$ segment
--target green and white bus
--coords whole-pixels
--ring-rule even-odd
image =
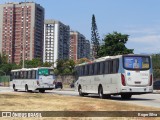
[[[14,90],[15,91],[19,90],[32,91],[39,90],[39,92],[45,92],[45,90],[51,90],[55,88],[55,80],[56,76],[54,75],[53,70],[52,68],[44,67],[41,67],[37,68],[25,68],[14,70],[11,71],[11,74],[12,86]]]

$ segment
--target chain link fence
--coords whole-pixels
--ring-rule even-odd
[[[0,76],[0,86],[7,87],[9,87],[10,83],[10,76]]]

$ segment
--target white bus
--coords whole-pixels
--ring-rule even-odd
[[[146,55],[136,55],[132,54],[134,55],[127,55],[109,56],[103,57],[93,61],[93,62],[81,64],[76,66],[75,68],[77,72],[76,77],[77,75],[77,80],[75,83],[75,87],[76,91],[78,91],[80,96],[82,96],[90,94],[96,94],[98,93],[100,98],[110,98],[112,94],[113,95],[121,95],[122,100],[123,99],[130,99],[132,95],[149,93],[153,92],[153,77],[152,64],[151,57]]]
[[[25,90],[27,92],[29,91],[40,90],[38,91],[44,93],[46,89],[47,90],[51,90],[55,88],[55,83],[54,85],[55,80],[55,76],[53,72],[53,69],[46,67],[41,67],[39,68],[25,68],[14,70],[11,71],[11,74],[12,86],[14,90],[14,91],[21,90]]]

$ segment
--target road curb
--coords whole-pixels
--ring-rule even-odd
[[[153,93],[156,94],[160,94],[160,90],[153,90]]]

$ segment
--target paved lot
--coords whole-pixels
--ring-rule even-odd
[[[143,106],[147,106],[156,107],[160,108],[160,93],[159,91],[155,91],[153,92],[155,93],[151,94],[135,95],[134,94],[130,100],[122,100],[120,96],[112,96],[111,100],[119,101],[120,102],[134,104]],[[75,92],[74,89],[68,89],[60,90],[62,89],[58,89],[56,90],[46,91],[45,95],[46,94],[56,94],[65,95],[74,96],[78,96],[78,92]],[[14,90],[8,87],[0,87],[0,93],[5,92],[11,92],[15,93],[12,91]],[[99,99],[98,95],[90,95],[88,96],[84,96],[87,97],[91,97],[97,99]]]
[[[154,93],[152,94],[147,94],[137,95],[133,95],[131,99],[129,100],[122,100],[120,96],[112,96],[111,100],[119,101],[120,102],[133,104],[145,106],[157,107],[160,108],[160,92],[158,91],[154,91]],[[65,95],[78,96],[78,93],[74,91],[69,91],[58,90],[54,91],[48,91],[48,93],[52,93],[57,94]],[[89,95],[84,97],[91,97],[97,99],[99,99],[98,95]]]

